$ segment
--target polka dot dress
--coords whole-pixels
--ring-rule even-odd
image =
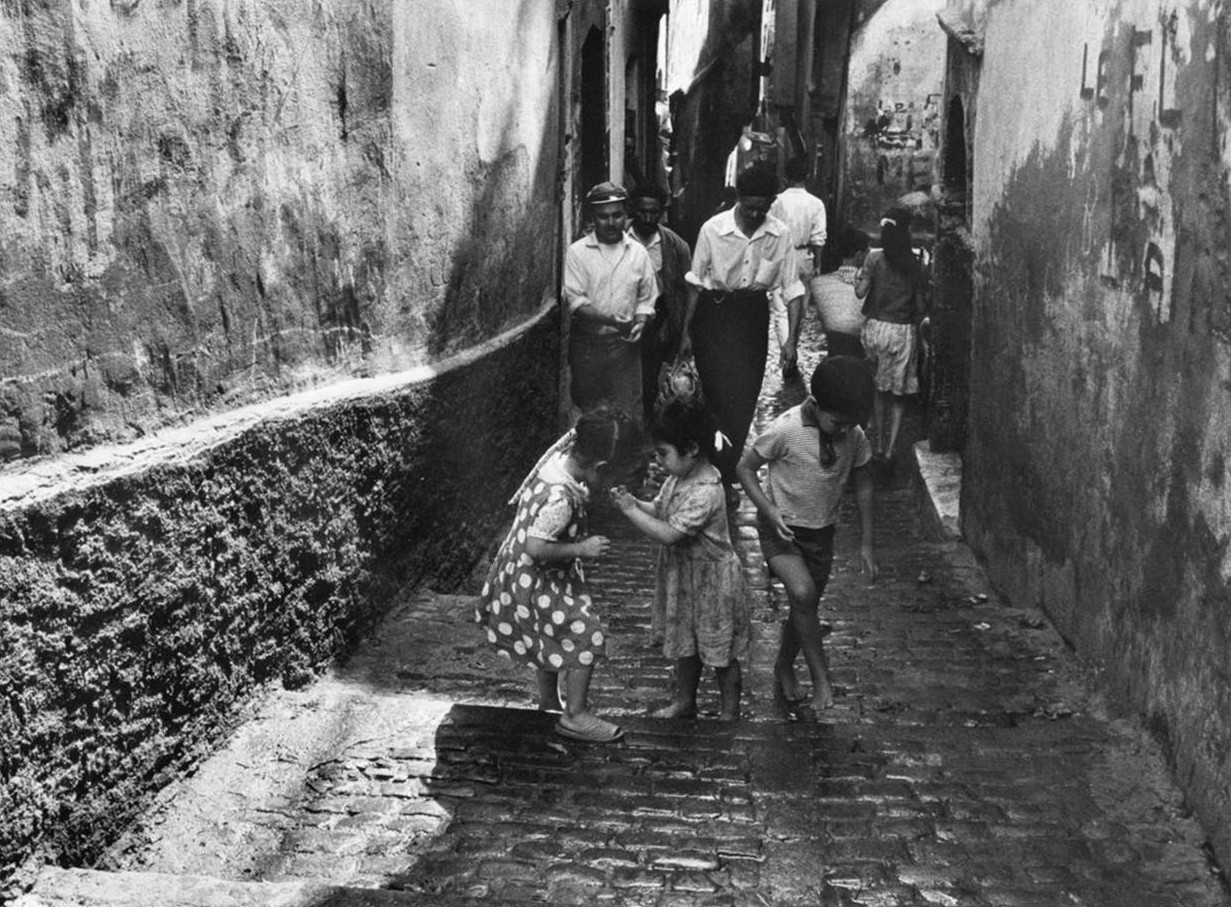
[[[578,541],[587,491],[568,474],[560,457],[547,462],[519,499],[516,517],[489,570],[476,611],[476,620],[486,628],[488,640],[506,654],[539,668],[554,671],[592,665],[605,653],[605,636],[576,562],[536,563],[525,551],[529,537],[566,542]]]

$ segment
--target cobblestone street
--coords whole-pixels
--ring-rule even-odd
[[[827,642],[838,702],[815,723],[776,714],[770,688],[772,659],[786,603],[766,575],[746,498],[732,522],[755,596],[753,662],[745,672],[744,719],[733,726],[717,722],[717,688],[709,672],[702,679],[701,719],[657,722],[643,716],[670,695],[670,667],[648,643],[654,552],[610,506],[595,508],[590,530],[611,536],[616,554],[589,572],[610,634],[610,658],[596,671],[592,702],[627,728],[626,740],[610,747],[574,744],[551,734],[552,717],[532,710],[533,677],[495,657],[471,620],[471,598],[410,589],[370,645],[308,690],[276,693],[254,710],[227,748],[166,796],[144,826],[114,848],[99,872],[48,870],[29,899],[31,904],[610,904],[633,905],[1229,905],[1231,901],[1156,747],[1134,721],[1111,717],[1094,690],[1094,669],[1079,662],[1040,613],[1010,608],[998,599],[965,545],[926,530],[919,491],[902,453],[894,477],[883,477],[877,500],[876,537],[882,576],[873,584],[857,571],[855,503],[848,500],[823,615],[835,626]],[[757,424],[802,398],[803,384],[786,387],[771,369]],[[820,356],[816,337],[807,334],[805,374]]]

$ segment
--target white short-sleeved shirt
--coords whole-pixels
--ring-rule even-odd
[[[872,456],[871,446],[862,428],[856,426],[832,440],[836,460],[829,466],[822,465],[820,458],[820,433],[818,428],[805,422],[801,405],[785,411],[756,438],[752,446],[767,463],[766,493],[789,525],[818,529],[837,523],[840,500],[852,470],[868,463]]]
[[[797,248],[810,245],[824,246],[827,236],[827,218],[824,202],[801,187],[789,187],[778,196],[768,212],[786,223],[790,231],[793,245]]]
[[[618,244],[601,244],[592,232],[573,243],[569,248],[566,260],[563,289],[571,313],[587,303],[601,314],[631,319],[638,314],[653,317],[658,291],[657,276],[648,252],[640,243],[623,234]]]
[[[690,283],[711,290],[760,289],[770,291],[779,289],[787,300],[804,296],[804,288],[798,277],[797,256],[786,224],[769,214],[751,237],[745,235],[736,222],[733,208],[711,217],[701,228],[693,255],[691,268],[685,277]]]

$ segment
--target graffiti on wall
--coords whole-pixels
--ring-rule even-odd
[[[1121,127],[1106,184],[1099,180],[1086,199],[1084,252],[1099,254],[1099,275],[1105,284],[1115,287],[1132,287],[1145,296],[1156,324],[1169,325],[1175,316],[1177,297],[1192,298],[1193,282],[1205,269],[1190,259],[1201,254],[1177,241],[1177,226],[1173,212],[1171,189],[1173,163],[1182,151],[1183,112],[1176,90],[1176,72],[1190,61],[1191,38],[1186,23],[1174,10],[1165,10],[1152,22],[1129,25],[1098,43],[1086,41],[1081,52],[1079,95],[1099,125]],[[1110,207],[1110,219],[1098,217],[1106,205]]]
[[[877,99],[876,114],[868,118],[863,127],[864,138],[870,142],[876,153],[876,180],[878,185],[894,185],[902,187],[903,191],[929,188],[933,178],[935,158],[938,141],[940,94],[928,94],[921,105],[914,100],[900,101]]]

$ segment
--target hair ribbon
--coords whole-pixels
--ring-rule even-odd
[[[541,469],[548,460],[560,452],[568,450],[572,445],[576,437],[576,428],[571,428],[554,443],[539,459],[533,468],[529,471],[521,484],[508,502],[510,505],[515,504],[524,492],[528,488],[538,475]]]

